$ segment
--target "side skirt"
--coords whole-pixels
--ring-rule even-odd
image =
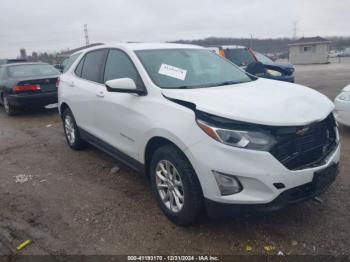
[[[121,162],[129,167],[135,171],[144,175],[146,174],[145,169],[145,165],[141,163],[133,158],[127,155],[116,148],[103,141],[95,136],[80,128],[79,129],[79,133],[82,139],[86,141],[90,144],[94,146],[104,152],[108,154],[117,160]]]

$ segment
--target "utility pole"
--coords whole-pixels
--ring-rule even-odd
[[[87,24],[84,24],[84,29],[85,39],[85,43],[87,47],[89,44],[89,38]]]
[[[298,21],[294,21],[293,26],[293,38],[296,39],[297,37],[297,29]]]

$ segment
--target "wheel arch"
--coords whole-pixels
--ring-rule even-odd
[[[59,107],[59,111],[62,118],[62,114],[64,110],[68,108],[69,109],[70,109],[68,105],[69,104],[67,104],[64,102],[62,102]]]

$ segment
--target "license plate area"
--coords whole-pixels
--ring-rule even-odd
[[[334,164],[322,170],[315,172],[314,175],[312,182],[312,186],[316,194],[319,194],[325,191],[329,186],[331,184],[335,181],[335,179],[339,172],[338,169],[338,164]]]

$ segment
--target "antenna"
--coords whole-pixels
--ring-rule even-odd
[[[297,31],[298,21],[296,21],[298,20],[294,21],[293,26],[293,38],[296,39],[297,37]]]
[[[89,44],[89,38],[87,24],[84,24],[84,29],[85,39],[85,43],[87,47]]]

